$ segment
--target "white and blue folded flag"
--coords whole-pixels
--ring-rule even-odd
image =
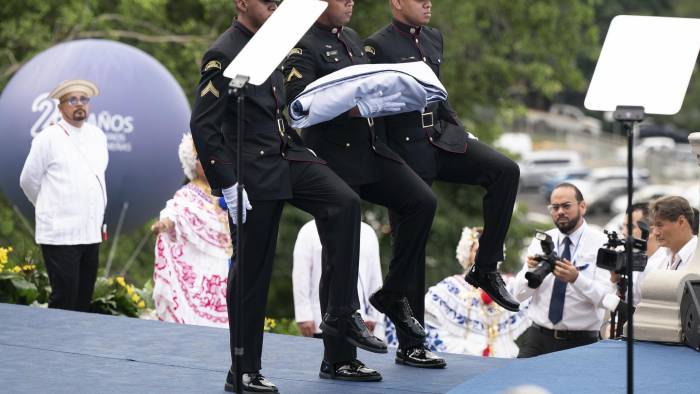
[[[308,85],[290,104],[289,110],[292,126],[296,128],[305,128],[332,119],[357,106],[362,117],[377,117],[412,111],[422,111],[430,103],[447,99],[447,91],[429,66],[422,61],[408,63],[390,64],[366,64],[347,67],[327,75]]]

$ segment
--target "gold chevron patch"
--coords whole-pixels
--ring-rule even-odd
[[[286,80],[288,83],[294,77],[301,79],[302,79],[302,74],[294,67],[293,67]]]
[[[375,48],[371,47],[373,46],[365,45],[364,48],[365,53],[373,55],[375,55]]]
[[[222,66],[220,62],[215,60],[212,60],[205,65],[204,70],[205,71],[207,71],[213,68],[220,69],[222,68]]]
[[[200,97],[204,97],[207,93],[211,93],[212,94],[216,97],[218,98],[220,95],[219,91],[216,89],[211,81],[210,81],[202,91],[201,90]]]

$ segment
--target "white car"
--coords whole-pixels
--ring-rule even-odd
[[[534,188],[538,188],[547,180],[564,170],[584,169],[579,153],[575,151],[561,150],[546,150],[544,151],[534,151],[525,155],[518,163],[520,170],[520,187],[524,189]]]
[[[528,110],[526,117],[526,126],[528,130],[541,131],[552,131],[571,132],[585,134],[592,136],[599,136],[602,131],[602,122],[598,119],[585,115],[582,110],[575,106],[564,104],[552,104],[548,111],[532,110]]]
[[[657,184],[645,186],[634,192],[633,197],[633,203],[642,202],[647,202],[663,196],[674,195],[680,196],[687,199],[691,207],[697,208],[700,201],[700,184],[683,185]],[[626,211],[627,207],[627,195],[625,194],[615,199],[611,206],[612,213],[622,213]]]

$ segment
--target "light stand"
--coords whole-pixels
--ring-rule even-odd
[[[626,338],[627,344],[627,388],[629,393],[633,393],[633,366],[634,362],[633,353],[634,330],[633,329],[633,263],[633,213],[631,208],[633,203],[633,156],[634,130],[636,123],[641,122],[644,118],[644,108],[640,106],[618,106],[614,113],[614,118],[621,126],[623,132],[626,133],[628,140],[627,151],[627,195],[628,199],[627,218],[627,229],[626,246],[625,244],[627,263],[626,271],[627,281],[627,318],[628,330]]]
[[[234,267],[237,271],[235,277],[235,290],[234,294],[236,305],[236,310],[238,314],[234,328],[234,334],[235,340],[234,347],[234,370],[236,382],[236,393],[242,394],[242,375],[241,366],[245,348],[242,342],[242,319],[243,315],[242,310],[243,306],[241,289],[243,270],[243,246],[242,242],[243,224],[243,198],[244,184],[243,179],[242,144],[245,133],[245,90],[250,77],[238,75],[233,78],[229,84],[229,96],[236,96],[237,112],[236,173],[237,185],[237,210],[234,255],[235,253]]]
[[[608,30],[585,100],[585,108],[596,111],[615,111],[615,118],[628,135],[628,204],[632,204],[633,131],[636,123],[642,120],[646,114],[671,115],[680,111],[695,66],[700,45],[700,19],[619,15],[613,19]],[[633,285],[632,264],[628,264],[628,287],[627,360],[628,364],[627,393],[633,393],[633,344],[635,332],[639,339],[664,342],[679,342],[681,329],[679,309],[685,279],[696,274],[661,270],[649,272],[644,281],[641,300],[632,316]],[[632,213],[628,206],[627,260],[632,263]],[[694,256],[698,261],[700,267],[700,256]]]

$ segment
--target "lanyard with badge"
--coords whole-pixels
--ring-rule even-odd
[[[101,190],[101,195],[103,202],[103,210],[106,210],[106,203],[105,196],[106,194],[104,186],[99,176],[92,168],[89,161],[82,151],[80,150],[71,137],[70,133],[68,131],[64,126],[59,123],[56,124],[63,130],[65,134],[68,138],[71,144],[80,155],[87,166],[93,174],[99,185]],[[101,228],[101,233],[102,241],[107,241],[109,237],[108,238],[107,224],[103,221]]]

